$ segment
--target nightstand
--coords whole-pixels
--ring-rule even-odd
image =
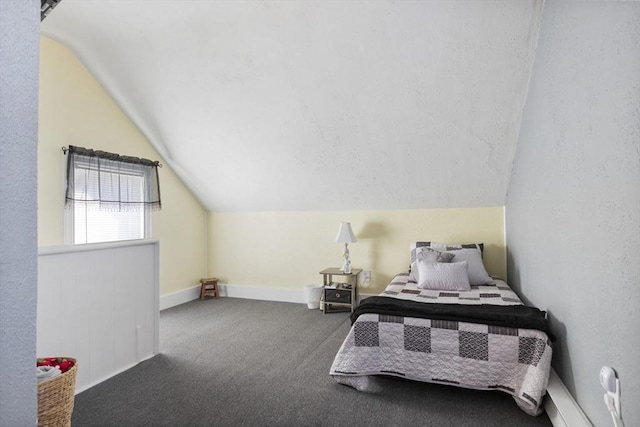
[[[352,268],[351,273],[344,273],[338,268],[326,268],[319,273],[323,275],[323,290],[321,298],[321,310],[326,314],[329,310],[333,311],[337,307],[344,309],[349,309],[352,313],[357,305],[358,274],[363,270]],[[339,276],[340,281],[334,281],[333,276]]]

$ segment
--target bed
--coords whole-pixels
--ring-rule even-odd
[[[471,263],[455,261],[462,256],[460,249],[472,249],[465,245],[433,244],[429,242],[414,242],[411,249],[411,273],[405,272],[397,274],[380,295],[365,299],[351,315],[352,326],[333,362],[330,373],[337,382],[365,392],[370,388],[370,375],[389,375],[414,380],[482,390],[498,390],[512,395],[518,406],[527,414],[538,415],[542,412],[542,402],[548,382],[552,353],[551,340],[553,336],[548,329],[544,312],[532,307],[526,307],[511,288],[500,278],[488,276],[482,264],[485,276],[480,280],[471,280],[466,289],[434,289],[424,286],[424,264],[433,264],[430,268],[442,267],[445,263],[465,265],[471,278]],[[445,253],[456,254],[447,261],[440,258],[425,262],[421,258],[420,245],[430,245],[429,256]],[[475,246],[477,255],[473,250],[474,270],[478,270],[477,257],[482,255],[482,246]]]

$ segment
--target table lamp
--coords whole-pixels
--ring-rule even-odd
[[[341,222],[339,230],[335,240],[336,243],[344,243],[343,258],[343,264],[341,270],[342,272],[347,274],[351,273],[351,269],[348,246],[348,243],[352,243],[357,241],[355,236],[352,230],[349,222]]]

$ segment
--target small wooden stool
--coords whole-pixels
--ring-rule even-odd
[[[218,282],[218,278],[204,278],[200,280],[201,285],[200,296],[200,300],[204,300],[206,296],[213,292],[214,297],[219,299]]]

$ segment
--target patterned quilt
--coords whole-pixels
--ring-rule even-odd
[[[330,371],[335,380],[360,390],[365,390],[369,387],[368,375],[391,375],[420,381],[453,385],[473,389],[498,390],[511,394],[520,408],[531,416],[542,413],[542,400],[546,392],[552,353],[551,342],[543,331],[446,320],[437,320],[366,313],[358,317],[336,356]],[[462,292],[423,290],[417,288],[415,283],[409,281],[407,272],[396,276],[381,295],[429,303],[445,303],[506,305],[523,304],[503,280],[496,278],[493,285],[472,286],[470,291]]]

